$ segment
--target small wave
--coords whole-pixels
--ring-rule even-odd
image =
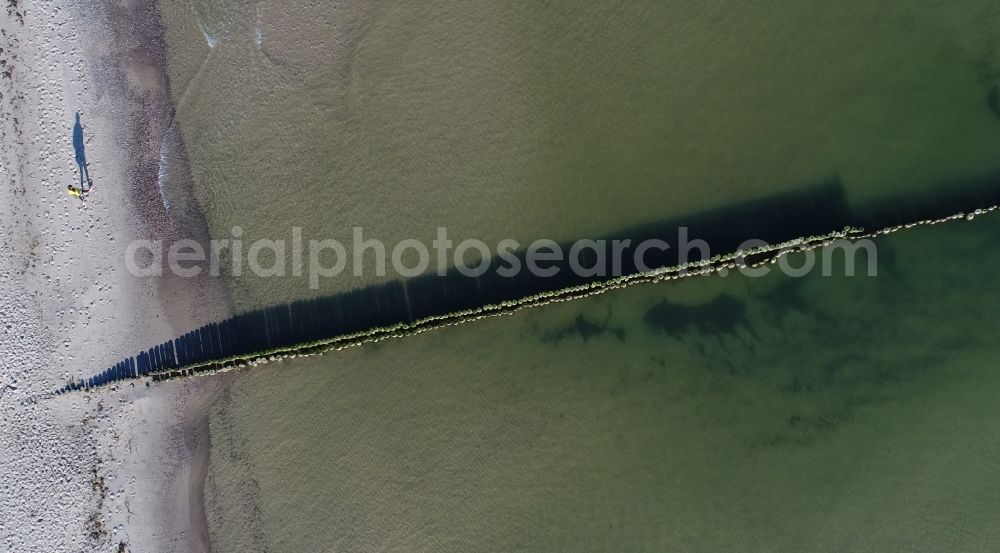
[[[168,168],[170,153],[170,143],[174,136],[176,122],[171,122],[161,142],[160,151],[160,157],[158,169],[158,188],[164,208],[172,222],[174,218],[172,212],[171,205],[166,188],[169,174]]]
[[[260,21],[261,9],[259,3],[256,7],[255,18],[255,43],[259,50],[262,45],[263,37],[262,28],[261,30]]]
[[[197,23],[204,37],[209,48],[215,48],[218,42],[217,36],[210,34],[204,24],[198,18]]]

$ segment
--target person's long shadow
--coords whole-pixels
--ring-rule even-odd
[[[75,159],[79,169],[80,179],[80,190],[84,191],[89,190],[92,185],[92,181],[88,173],[83,134],[83,129],[78,111],[75,115],[75,122],[73,130],[73,144],[75,152]]]

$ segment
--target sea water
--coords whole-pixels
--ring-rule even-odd
[[[289,240],[292,226],[302,227],[304,238],[350,240],[353,226],[391,246],[409,237],[429,244],[441,226],[455,242],[475,237],[492,246],[507,237],[515,240],[597,238],[615,230],[840,178],[852,203],[925,189],[1000,169],[1000,119],[989,109],[988,94],[1000,82],[999,13],[994,1],[973,1],[877,6],[862,2],[634,2],[622,7],[587,1],[566,7],[536,2],[421,2],[407,5],[358,2],[269,3],[201,0],[164,2],[172,91],[198,200],[214,236],[227,239],[238,225],[246,244],[260,238]],[[230,279],[235,306],[245,309],[359,287],[364,281],[347,272],[309,291],[306,279]]]
[[[628,550],[982,550],[995,536],[998,484],[989,467],[999,447],[988,430],[996,424],[995,329],[980,323],[996,303],[982,273],[996,267],[996,222],[902,233],[879,243],[879,277],[713,278],[648,286],[352,350],[283,362],[240,374],[211,412],[212,457],[205,497],[215,550],[585,551]],[[1000,80],[1000,6],[986,1],[903,4],[796,2],[578,2],[570,6],[536,2],[431,2],[409,3],[177,1],[162,2],[170,60],[171,87],[197,201],[214,236],[225,238],[239,225],[245,241],[286,238],[296,225],[309,237],[349,240],[353,225],[391,245],[407,237],[429,242],[441,225],[456,239],[596,238],[617,229],[762,197],[839,177],[852,204],[913,194],[999,169],[1000,123],[988,100]],[[342,275],[311,291],[304,279],[260,277],[225,275],[233,306],[249,309],[357,287],[373,279]]]

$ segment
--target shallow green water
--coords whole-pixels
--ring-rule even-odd
[[[999,540],[1000,488],[995,459],[1000,455],[996,326],[988,322],[1000,299],[983,277],[1000,269],[995,243],[1000,225],[995,219],[903,233],[880,243],[880,277],[718,277],[647,286],[312,359],[278,363],[241,374],[211,413],[212,457],[207,493],[213,540],[219,551],[289,550],[406,551],[988,551]]]
[[[241,374],[211,412],[212,458],[206,495],[214,551],[898,551],[983,551],[996,542],[1000,483],[996,476],[996,327],[984,324],[1000,299],[985,283],[1000,264],[995,242],[1000,223],[987,221],[906,232],[881,243],[879,278],[714,278],[648,286],[321,357],[282,362]],[[1000,82],[1000,5],[990,1],[902,3],[720,2],[546,3],[441,2],[301,5],[197,0],[164,2],[172,86],[199,203],[216,237],[241,224],[246,238],[286,238],[294,225],[307,234],[346,239],[355,224],[390,244],[405,237],[430,241],[439,225],[454,236],[488,240],[581,237],[794,189],[839,175],[853,203],[925,190],[938,183],[997,170],[1000,122],[987,105],[988,92]],[[257,279],[245,275],[225,281],[237,308],[252,308],[359,286],[366,279],[338,278],[311,292],[303,279]]]
[[[456,241],[472,236],[494,244],[500,239],[579,238],[809,185],[834,176],[842,177],[852,202],[925,189],[943,181],[997,170],[1000,123],[987,104],[989,88],[1000,82],[1000,6],[985,0],[875,6],[865,2],[639,2],[617,7],[594,1],[576,2],[572,9],[540,2],[422,2],[414,4],[311,3],[298,9],[276,4],[204,0],[165,2],[172,88],[200,202],[214,235],[228,238],[231,226],[242,225],[245,240],[289,238],[291,226],[304,226],[306,236],[348,240],[354,224],[391,245],[406,237],[430,242],[438,226],[446,226]],[[304,281],[253,281],[246,277],[230,281],[237,307],[254,307],[309,295]],[[319,293],[357,287],[360,279],[346,277],[327,280]]]

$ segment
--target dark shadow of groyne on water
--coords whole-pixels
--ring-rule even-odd
[[[619,276],[584,275],[572,268],[568,256],[541,265],[559,269],[553,276],[540,276],[525,268],[526,251],[515,253],[522,269],[513,276],[503,276],[497,270],[511,264],[495,256],[486,272],[475,278],[452,269],[443,276],[433,274],[371,286],[324,297],[256,310],[205,326],[141,352],[84,381],[70,383],[59,392],[95,387],[126,379],[151,376],[154,381],[242,366],[251,362],[291,354],[314,353],[516,310],[524,307],[591,294],[637,282],[661,280],[678,275],[679,266],[706,273],[721,263],[751,265],[767,262],[791,247],[815,246],[839,238],[857,238],[982,212],[1000,204],[1000,174],[946,183],[925,194],[876,202],[851,209],[843,185],[837,178],[796,191],[631,228],[598,238],[607,242],[628,240],[622,251]],[[686,228],[686,241],[705,240],[711,252],[736,253],[750,237],[775,246],[751,251],[737,259],[733,255],[703,259],[700,249],[684,250],[681,229]],[[651,240],[661,240],[670,247],[649,249],[643,257],[646,267],[639,267],[633,255],[638,244]],[[599,260],[593,248],[581,253],[578,267],[591,267]],[[563,243],[562,252],[568,252],[571,244]]]

